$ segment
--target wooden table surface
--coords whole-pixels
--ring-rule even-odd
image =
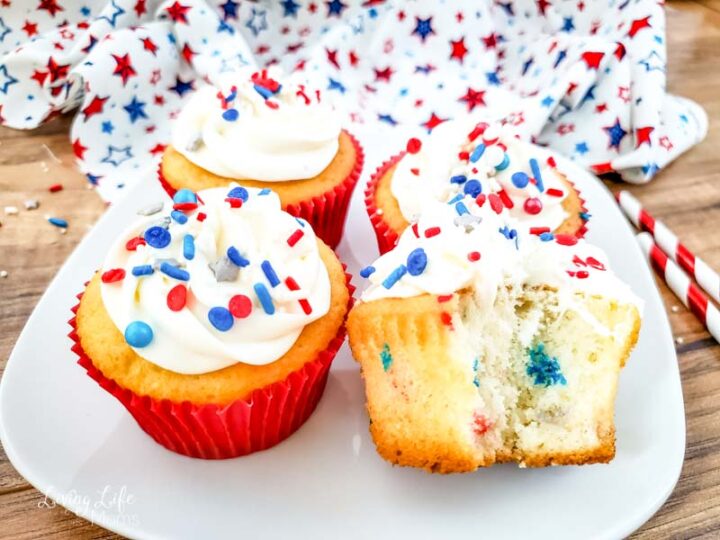
[[[0,208],[12,204],[20,209],[19,216],[0,215],[0,269],[9,273],[0,283],[0,369],[4,369],[5,362],[25,322],[45,288],[67,256],[103,211],[105,206],[74,167],[68,133],[70,118],[60,118],[37,130],[27,133],[0,128]],[[716,269],[720,269],[720,93],[720,0],[705,0],[701,2],[673,2],[668,5],[669,90],[695,100],[705,108],[711,121],[707,139],[659,174],[649,185],[641,186],[610,184],[611,190],[630,189],[650,211],[672,228],[687,245]],[[662,283],[660,285],[676,340],[681,370],[687,420],[687,448],[683,472],[674,492],[663,508],[632,538],[719,538],[720,530],[720,347]],[[58,507],[51,509],[42,504],[45,499],[16,472],[0,449],[0,538],[111,538],[116,536]],[[71,224],[65,236],[45,222],[47,215],[67,218]],[[26,199],[37,199],[42,204],[38,210],[26,211],[23,204]],[[59,181],[65,190],[51,195],[46,188]]]

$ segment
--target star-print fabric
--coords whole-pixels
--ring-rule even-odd
[[[639,183],[650,180],[663,166],[704,137],[708,119],[695,103],[666,93],[665,12],[656,0],[420,0],[416,1],[350,0],[127,0],[93,1],[63,0],[0,0],[0,120],[7,126],[31,130],[61,112],[76,110],[70,137],[81,170],[107,200],[113,200],[146,169],[156,163],[169,141],[171,121],[194,89],[242,66],[279,64],[288,72],[300,71],[332,98],[349,122],[390,133],[408,125],[427,132],[451,118],[470,114],[512,125],[521,137],[549,146],[598,173],[616,171],[629,181]]]

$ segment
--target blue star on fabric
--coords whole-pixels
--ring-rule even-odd
[[[105,20],[115,29],[117,18],[125,13],[125,10],[115,4],[115,0],[111,0],[111,6],[115,9],[111,15],[102,15],[96,18],[99,20]]]
[[[356,17],[354,22],[349,22],[354,35],[358,35],[364,33],[364,18],[362,14],[360,14]]]
[[[497,73],[498,72],[487,72],[486,75],[487,80],[488,84],[498,86],[501,84],[499,77]]]
[[[581,107],[585,102],[590,101],[595,99],[594,92],[596,88],[596,84],[592,84],[588,89],[586,93],[581,100],[579,104]]]
[[[0,42],[4,42],[4,40],[7,35],[8,34],[12,32],[11,28],[10,28],[5,24],[4,20],[0,17]]]
[[[89,183],[93,185],[97,185],[99,179],[103,177],[99,175],[94,175],[90,173],[86,173],[86,177]]]
[[[608,134],[609,138],[609,144],[608,148],[614,148],[619,151],[619,149],[621,142],[628,132],[623,129],[618,118],[617,117],[615,122],[612,126],[604,127],[603,126],[603,130]]]
[[[103,133],[112,134],[113,130],[114,130],[114,126],[111,121],[103,121],[101,125],[101,129]]]
[[[121,148],[116,147],[112,145],[108,145],[108,151],[107,155],[102,158],[101,162],[110,164],[116,167],[122,163],[134,157],[131,151],[131,145]]]
[[[262,9],[259,10],[253,7],[250,18],[246,22],[245,26],[250,29],[256,38],[260,33],[268,28],[267,17],[266,18],[267,13],[266,10]]]
[[[534,61],[535,60],[531,57],[523,64],[522,73],[522,75],[525,75]]]
[[[344,9],[348,6],[340,0],[330,0],[326,2],[328,10],[327,17],[335,16],[340,17]]]
[[[638,62],[638,64],[645,67],[646,72],[656,71],[665,72],[665,63],[657,52],[653,50],[648,56]]]
[[[80,12],[84,17],[88,17],[91,15],[91,11],[89,7],[85,6],[84,6],[80,8]]]
[[[589,150],[589,148],[586,142],[584,141],[575,144],[575,151],[580,154],[582,155],[586,154]]]
[[[507,15],[511,17],[515,15],[514,14],[513,6],[512,2],[505,3],[497,2],[497,5],[503,9]]]
[[[416,17],[416,26],[411,35],[418,35],[423,42],[424,43],[428,36],[435,33],[432,27],[432,17],[428,17],[427,19],[421,19],[418,17]]]
[[[331,78],[328,78],[329,83],[328,88],[328,90],[334,90],[338,91],[343,94],[347,91],[345,87],[342,83]]]
[[[223,16],[224,20],[231,18],[236,19],[238,18],[237,11],[239,3],[233,0],[225,0],[227,1],[219,6],[223,11]]]
[[[397,125],[398,122],[389,114],[378,114],[378,121],[380,121],[388,124],[393,126]]]
[[[239,53],[233,56],[220,59],[220,65],[219,72],[222,73],[234,71],[240,67],[248,65],[247,60],[242,56],[243,55]]]
[[[177,93],[181,97],[187,92],[193,90],[193,80],[187,82],[183,81],[178,77],[176,77],[176,84],[168,89]]]
[[[219,20],[219,25],[217,31],[218,33],[223,32],[227,32],[232,35],[234,35],[235,31],[235,29],[229,24],[223,20]]]
[[[131,102],[122,108],[128,113],[131,123],[135,123],[138,119],[143,118],[147,119],[148,117],[144,109],[146,103],[144,102],[138,101],[136,96],[134,96]]]
[[[415,66],[415,73],[419,73],[428,74],[432,71],[432,66],[428,65],[423,66],[419,65]]]
[[[546,96],[541,100],[541,104],[543,107],[550,108],[554,102],[554,99],[550,96]]]
[[[567,32],[571,32],[575,29],[574,22],[572,17],[564,17],[563,21],[563,25],[561,29],[562,31]]]
[[[659,170],[659,166],[655,163],[649,163],[647,164],[642,166],[641,168],[643,173],[648,177],[653,177]]]
[[[560,63],[566,58],[567,54],[567,49],[559,51],[558,55],[553,66],[553,68],[557,68]]]
[[[18,83],[18,79],[15,78],[10,75],[7,70],[7,66],[3,65],[0,68],[0,73],[4,78],[4,80],[0,80],[0,90],[3,94],[7,94],[9,86],[13,84]]]
[[[281,4],[283,8],[283,17],[292,17],[296,18],[298,10],[301,5],[293,0],[282,0]]]

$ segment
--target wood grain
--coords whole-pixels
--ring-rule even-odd
[[[7,270],[8,277],[0,280],[0,370],[4,369],[5,361],[34,305],[66,257],[103,211],[105,206],[74,167],[68,136],[70,118],[60,118],[32,132],[21,132],[0,128],[0,207],[14,205],[22,209],[19,216],[0,215],[0,270]],[[706,109],[711,121],[707,139],[670,166],[648,185],[636,186],[607,182],[612,190],[630,189],[650,211],[677,233],[691,249],[720,270],[720,79],[720,0],[700,0],[696,2],[673,2],[668,4],[669,90],[696,100]],[[720,538],[720,347],[663,284],[659,283],[676,338],[681,368],[687,420],[687,451],[681,478],[671,498],[654,517],[632,536],[636,539],[676,538]],[[116,536],[58,507],[51,509],[40,507],[45,498],[16,473],[1,450],[0,455],[0,536],[8,538],[115,538]],[[44,220],[47,214],[68,218],[70,227],[64,236]],[[39,199],[42,207],[30,212],[23,210],[24,199]],[[47,186],[60,181],[66,189],[56,194],[48,193]],[[56,163],[50,152],[62,162]]]

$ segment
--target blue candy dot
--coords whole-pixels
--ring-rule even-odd
[[[181,225],[186,223],[188,220],[187,216],[183,213],[179,211],[175,210],[174,209],[171,213],[171,218]]]
[[[161,249],[167,247],[171,241],[171,235],[167,230],[159,226],[154,226],[147,229],[144,234],[144,238],[148,245],[154,248]]]
[[[229,121],[233,122],[237,120],[239,116],[239,112],[235,109],[228,109],[222,113],[222,117],[227,121]]]
[[[524,188],[528,185],[529,181],[529,176],[525,173],[520,171],[513,174],[511,178],[512,182],[514,186],[520,189]]]
[[[408,256],[407,261],[407,269],[409,274],[415,276],[420,275],[425,269],[427,265],[427,256],[422,248],[417,248],[411,252]]]
[[[240,186],[232,188],[228,193],[226,197],[231,198],[241,199],[244,203],[248,200],[249,194],[247,190]]]
[[[465,184],[463,189],[464,193],[473,197],[476,197],[482,193],[482,186],[479,180],[472,179]]]
[[[455,175],[450,178],[450,183],[458,184],[462,184],[466,182],[467,178],[465,175]]]
[[[141,321],[133,321],[126,327],[124,335],[126,342],[131,346],[137,348],[141,348],[145,347],[151,343],[153,339],[153,332],[151,327],[147,324]]]
[[[197,203],[197,197],[195,193],[189,189],[183,188],[178,190],[173,197],[173,202],[177,204],[186,203]]]
[[[224,332],[229,330],[233,325],[234,319],[229,310],[223,307],[214,307],[209,310],[208,315],[209,322],[218,330]]]

